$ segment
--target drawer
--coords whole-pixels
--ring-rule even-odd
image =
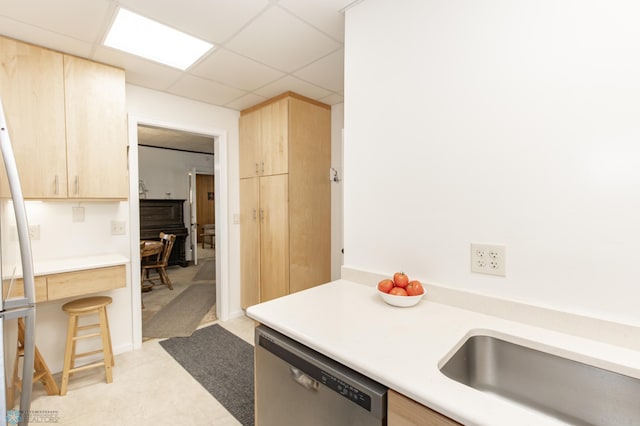
[[[47,300],[47,278],[44,276],[35,276],[35,292],[36,302],[42,302]],[[15,280],[11,289],[11,293],[9,297],[13,298],[18,297],[24,297],[24,283],[22,278]],[[7,299],[9,290],[9,280],[4,280],[3,285],[3,298]]]
[[[126,269],[124,265],[116,266],[92,269],[56,274],[48,275],[47,280],[47,288],[48,300],[52,300],[78,296],[126,287]]]

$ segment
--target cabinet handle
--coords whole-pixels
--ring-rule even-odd
[[[255,163],[255,172],[257,176],[259,173],[259,164],[257,163]]]
[[[79,176],[76,176],[75,179],[75,195],[78,195],[79,193]]]
[[[253,220],[255,221],[257,218],[257,213],[255,207],[253,210]]]
[[[55,185],[54,194],[57,195],[59,194],[59,176],[57,175],[55,175],[54,184]]]
[[[264,173],[264,162],[262,162],[261,165],[261,171],[263,175]]]
[[[264,221],[264,211],[261,207],[260,212],[260,220],[261,222]]]

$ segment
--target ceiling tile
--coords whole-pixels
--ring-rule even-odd
[[[107,0],[58,0],[54,1],[48,0],[2,0],[2,6],[0,10],[0,15],[8,17],[18,21],[30,24],[35,27],[71,37],[86,42],[95,42],[103,36],[106,20],[110,20],[115,10],[114,2]],[[4,26],[1,33],[5,33]]]
[[[181,79],[168,90],[168,92],[176,95],[198,100],[216,105],[223,105],[231,101],[244,95],[246,92],[208,80],[198,77],[187,75]]]
[[[28,25],[0,16],[0,22],[1,34],[6,36],[51,49],[82,57],[88,57],[92,50],[92,44],[84,42],[59,34],[46,30]]]
[[[344,101],[344,97],[338,94],[334,93],[324,98],[319,99],[320,101],[329,105],[334,105],[345,102]]]
[[[265,96],[267,99],[287,91],[292,91],[304,96],[314,99],[319,99],[327,96],[331,94],[331,92],[322,88],[313,85],[291,76],[285,76],[285,77],[255,91],[258,95]]]
[[[183,0],[179,1],[171,0],[119,0],[121,6],[197,37],[201,38],[214,43],[221,43],[238,31],[270,4],[268,0],[209,0],[205,1],[199,0]]]
[[[229,103],[223,106],[240,111],[253,106],[262,102],[268,99],[268,98],[257,95],[253,93],[250,93]]]
[[[92,59],[125,69],[126,82],[144,87],[162,91],[167,89],[181,77],[182,72],[176,69],[114,49],[106,47],[98,47]]]
[[[277,69],[287,72],[292,72],[339,48],[340,44],[281,8],[273,6],[250,24],[240,33],[232,39],[225,45],[230,49]]]
[[[277,4],[287,9],[299,17],[335,39],[344,42],[344,14],[339,11],[353,1],[351,0],[280,0]]]
[[[203,60],[193,68],[188,73],[214,80],[224,82],[229,85],[241,89],[251,91],[277,79],[282,77],[284,74],[271,68],[227,50],[219,50]]]
[[[344,82],[344,49],[339,50],[325,57],[294,73],[294,75],[309,82],[335,92],[339,92],[343,90]]]

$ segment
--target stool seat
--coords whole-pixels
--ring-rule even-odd
[[[107,296],[96,296],[92,297],[89,297],[76,300],[66,303],[62,306],[62,310],[69,313],[81,313],[95,310],[112,303],[112,298]]]
[[[62,306],[62,310],[69,314],[65,355],[60,391],[60,395],[66,395],[70,375],[75,372],[91,368],[104,366],[107,384],[112,382],[112,367],[114,363],[113,353],[107,314],[106,306],[112,303],[112,298],[107,296],[94,296],[79,299],[66,303]],[[101,348],[96,350],[82,353],[76,353],[76,343],[79,339],[100,338],[101,342]],[[97,354],[102,353],[102,361],[79,366],[75,366],[76,359]],[[79,326],[79,317],[93,314],[98,315],[98,323]],[[98,328],[98,332],[79,334],[80,331],[88,330]]]

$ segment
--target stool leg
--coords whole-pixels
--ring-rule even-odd
[[[77,329],[77,323],[78,319],[76,314],[70,313],[69,317],[67,333],[66,347],[63,370],[61,383],[60,390],[60,395],[62,396],[66,395],[69,378],[69,370],[73,368],[72,361],[72,354],[75,350],[75,343],[74,339]]]
[[[109,324],[108,315],[106,309],[106,305],[105,307],[105,321],[108,339],[109,341],[109,351],[111,355],[111,365],[114,366],[115,364],[115,358],[113,353],[111,336],[110,332],[110,328]]]
[[[107,383],[112,383],[112,367],[113,363],[111,346],[106,311],[104,306],[99,309],[100,323],[100,327],[102,340],[103,352],[103,356]]]

